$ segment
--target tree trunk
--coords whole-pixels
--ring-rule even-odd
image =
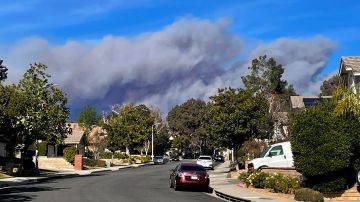
[[[149,151],[150,141],[148,140],[144,142],[144,147],[146,155],[147,156]]]

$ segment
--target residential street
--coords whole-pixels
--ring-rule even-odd
[[[97,173],[90,176],[86,176],[63,179],[50,180],[46,182],[20,186],[2,190],[0,190],[0,201],[48,201],[53,202],[64,201],[68,202],[75,201],[91,201],[95,202],[118,201],[162,201],[166,202],[171,201],[204,201],[208,202],[221,200],[199,191],[175,191],[169,188],[168,178],[169,178],[170,169],[175,167],[178,162],[170,162],[164,165],[157,165],[110,172]]]

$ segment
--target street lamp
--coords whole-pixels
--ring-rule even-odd
[[[153,140],[154,142],[154,137],[153,133],[154,127],[155,126],[159,125],[161,123],[154,123],[152,126],[152,154],[151,157],[153,162],[154,158],[154,147],[153,142],[154,144]]]

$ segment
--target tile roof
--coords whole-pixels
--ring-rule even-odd
[[[353,72],[360,72],[360,56],[346,56],[341,58],[343,66],[346,68],[351,68]]]
[[[79,144],[84,135],[84,131],[73,130],[71,135],[70,133],[69,135],[68,133],[67,138],[64,139],[65,144]]]

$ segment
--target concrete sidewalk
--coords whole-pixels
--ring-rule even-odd
[[[227,178],[227,174],[229,170],[230,161],[227,161],[215,167],[215,171],[209,172],[211,183],[210,181],[210,185],[214,190],[214,194],[219,193],[217,194],[233,197],[241,200],[232,200],[234,201],[250,201],[263,202],[267,201],[285,202],[296,201],[289,199],[290,200],[279,198],[274,198],[268,195],[252,191],[248,189],[241,186],[240,185],[238,180],[234,179]]]
[[[123,169],[140,167],[150,165],[152,165],[152,161],[151,163],[139,164],[134,164],[126,166],[118,166],[107,168],[100,168],[87,170],[83,170],[65,171],[52,173],[46,176],[23,177],[17,177],[2,179],[0,179],[0,189],[3,188],[31,183],[39,182],[44,181],[49,179],[53,179],[70,177],[74,177],[84,175],[90,175],[94,173],[112,171],[117,171]]]

